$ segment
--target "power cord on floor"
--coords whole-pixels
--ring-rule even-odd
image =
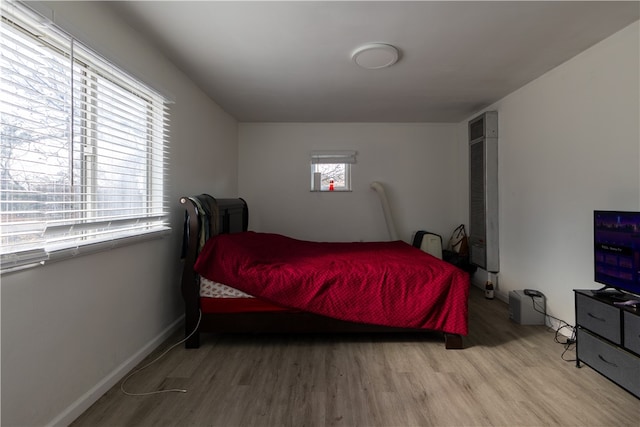
[[[188,391],[184,389],[173,389],[157,390],[148,392],[136,393],[129,392],[125,390],[125,384],[130,378],[155,363],[162,358],[174,348],[186,342],[191,336],[195,334],[199,327],[203,313],[199,310],[199,315],[197,323],[194,329],[187,337],[172,345],[160,355],[144,366],[130,373],[121,383],[121,389],[122,393],[128,396],[145,396],[166,393],[185,393]]]
[[[564,349],[561,355],[561,359],[568,362],[575,362],[577,359],[566,359],[565,354],[574,348],[577,341],[576,336],[576,328],[567,322],[551,315],[546,312],[546,304],[544,307],[540,307],[533,296],[530,296],[532,303],[533,309],[547,317],[556,320],[560,325],[555,329],[554,342],[563,345]],[[565,328],[569,328],[571,332],[568,338],[559,332]],[[560,339],[561,336],[564,339]]]

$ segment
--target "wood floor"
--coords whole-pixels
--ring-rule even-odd
[[[509,321],[507,305],[498,300],[486,300],[479,289],[473,287],[470,300],[470,335],[464,339],[464,350],[446,350],[440,338],[414,335],[294,336],[205,336],[200,349],[186,350],[180,345],[158,362],[130,379],[126,384],[128,392],[140,392],[170,388],[188,389],[188,393],[168,393],[143,397],[126,396],[115,386],[74,422],[73,426],[456,426],[529,426],[552,425],[583,426],[639,426],[640,400],[615,385],[588,367],[576,368],[575,363],[562,360],[564,346],[554,342],[554,332],[542,326],[520,326]],[[150,356],[149,361],[181,336],[177,335]],[[576,352],[568,350],[563,357],[572,360]]]

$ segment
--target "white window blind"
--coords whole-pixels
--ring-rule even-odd
[[[356,151],[342,150],[337,151],[312,151],[310,155],[312,164],[334,164],[338,163],[347,164],[352,164],[356,163]]]
[[[87,248],[100,244],[114,245],[115,241],[167,230],[167,202],[164,189],[167,154],[166,143],[168,116],[165,99],[67,35],[17,3],[4,1],[2,6],[1,49],[1,92],[0,228],[2,270],[49,259],[58,252],[76,254]]]

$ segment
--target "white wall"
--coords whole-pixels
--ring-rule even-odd
[[[237,122],[208,98],[157,51],[103,5],[92,2],[48,2],[43,5],[54,12],[55,20],[65,25],[98,50],[174,99],[171,109],[169,198],[171,206],[173,233],[165,238],[2,276],[1,289],[2,391],[2,425],[43,425],[54,421],[64,424],[70,422],[105,391],[176,326],[183,313],[183,305],[179,291],[181,224],[183,213],[178,203],[179,196],[207,192],[223,197],[237,197]]]
[[[497,110],[499,115],[500,253],[499,295],[505,299],[509,290],[529,288],[539,289],[548,297],[548,313],[574,324],[573,288],[594,289],[601,286],[593,281],[593,209],[639,210],[640,206],[640,113],[639,26],[636,22],[491,106],[487,110]],[[464,159],[467,155],[466,122],[460,124],[460,140]]]
[[[370,188],[371,181],[379,181],[384,185],[391,207],[399,238],[409,242],[415,230],[424,229],[442,234],[445,241],[453,228],[464,220],[466,213],[460,210],[459,196],[454,189],[461,187],[455,169],[459,159],[455,124],[445,124],[295,123],[281,124],[242,123],[239,132],[239,191],[249,204],[251,230],[279,233],[302,239],[332,241],[385,240],[389,238],[380,201],[376,192]],[[357,151],[357,163],[352,166],[353,192],[310,192],[310,150],[348,149]]]

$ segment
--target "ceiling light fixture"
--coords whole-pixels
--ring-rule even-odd
[[[382,43],[368,43],[356,49],[352,54],[352,58],[358,66],[368,69],[379,69],[388,67],[396,63],[399,57],[398,49],[391,45]]]

